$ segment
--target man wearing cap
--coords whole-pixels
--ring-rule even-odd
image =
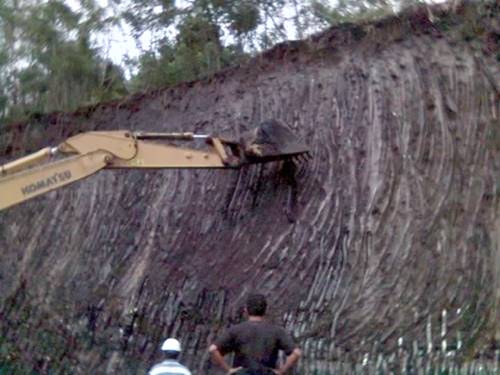
[[[162,344],[161,350],[165,352],[166,360],[152,367],[153,368],[149,371],[149,375],[192,375],[188,368],[180,364],[177,359],[179,356],[181,351],[181,347],[179,341],[173,338],[169,338]]]
[[[283,328],[266,321],[264,316],[267,308],[266,298],[260,294],[250,294],[247,299],[245,310],[248,316],[248,320],[232,327],[213,343],[209,348],[212,360],[229,374],[246,375],[282,375],[294,366],[301,356],[301,351],[292,338]],[[235,353],[233,367],[227,364],[223,356],[231,352]],[[277,367],[278,354],[281,349],[286,354],[286,360],[281,366]]]

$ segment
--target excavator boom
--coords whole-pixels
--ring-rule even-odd
[[[97,151],[88,154],[75,156],[66,158],[47,165],[39,166],[28,170],[4,177],[0,179],[0,210],[7,208],[53,190],[89,176],[106,167],[106,160],[109,156],[109,153],[102,151]]]
[[[79,134],[68,139],[55,148],[48,147],[25,157],[0,166],[0,211],[17,204],[89,176],[103,169],[150,168],[239,168],[244,165],[279,160],[284,160],[308,153],[307,148],[299,143],[293,148],[287,147],[287,151],[280,155],[275,148],[267,155],[268,145],[261,145],[254,142],[237,142],[209,136],[190,133],[151,133],[120,131],[95,131]],[[205,148],[193,148],[181,147],[171,142],[192,141],[200,139],[205,141]],[[58,155],[61,157],[57,160],[44,162]]]

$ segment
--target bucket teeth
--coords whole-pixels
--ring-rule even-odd
[[[304,152],[306,153],[291,156],[291,160],[299,164],[303,164],[308,162],[311,158],[311,156],[309,152]]]

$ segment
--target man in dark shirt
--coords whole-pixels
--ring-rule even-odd
[[[264,296],[260,294],[252,294],[248,296],[245,310],[248,315],[248,320],[232,327],[213,343],[209,348],[213,361],[221,367],[229,374],[238,373],[251,375],[284,374],[297,362],[301,354],[300,350],[294,343],[290,335],[282,328],[267,322],[264,317],[266,312],[267,304]],[[281,367],[276,368],[279,350],[283,350],[287,357],[285,362]],[[232,352],[235,354],[233,368],[224,361],[224,355]]]

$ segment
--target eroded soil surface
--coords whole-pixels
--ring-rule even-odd
[[[271,302],[271,317],[293,331],[306,354],[300,365],[303,374],[326,368],[339,351],[358,355],[375,347],[391,351],[402,336],[405,343],[441,335],[443,310],[447,310],[446,337],[452,342],[460,330],[469,349],[494,338],[498,315],[495,309],[498,290],[500,156],[499,123],[498,6],[490,6],[478,14],[475,6],[461,7],[453,11],[421,8],[406,15],[364,25],[343,25],[306,40],[282,44],[252,60],[249,64],[224,71],[209,79],[153,91],[76,112],[45,115],[0,130],[0,154],[4,161],[58,142],[75,133],[88,130],[124,129],[152,131],[192,131],[236,138],[266,119],[276,118],[288,124],[311,148],[312,160],[298,164],[296,188],[278,162],[236,170],[106,171],[83,181],[0,213],[0,328],[3,359],[29,365],[41,373],[115,373],[132,374],[143,372],[159,358],[159,344],[167,336],[178,336],[185,348],[182,361],[198,373],[213,372],[206,359],[206,345],[228,325],[239,320],[245,293],[252,289],[267,293]]]

